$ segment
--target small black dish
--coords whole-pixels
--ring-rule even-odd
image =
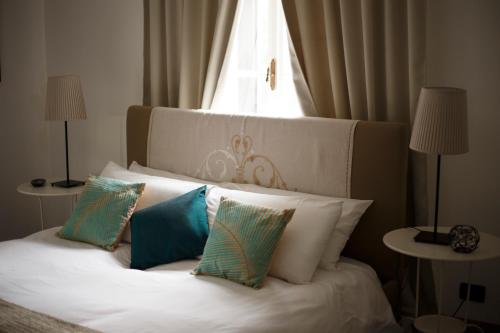
[[[45,179],[41,178],[37,178],[32,180],[31,181],[31,185],[34,187],[41,187],[45,185],[46,181]]]

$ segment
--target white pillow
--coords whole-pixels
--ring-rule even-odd
[[[368,207],[372,204],[373,200],[362,200],[342,198],[336,198],[310,194],[302,193],[270,188],[266,188],[252,184],[223,183],[219,186],[257,193],[269,194],[285,196],[301,196],[315,200],[334,199],[343,201],[342,213],[338,222],[322,256],[319,267],[324,269],[331,270],[335,269],[341,253],[360,219]]]
[[[287,196],[271,195],[226,189],[215,186],[207,196],[207,210],[209,222],[212,226],[222,196],[242,202],[255,205],[277,209],[296,208],[295,213],[286,228],[276,248],[270,270],[269,275],[294,283],[302,284],[310,282],[331,237],[342,210],[342,201],[337,200]]]
[[[130,171],[110,161],[102,171],[101,176],[112,178],[128,182],[140,182],[146,184],[144,191],[137,203],[136,210],[146,208],[162,201],[169,200],[205,185],[205,184],[174,179],[169,178],[152,176]],[[131,241],[130,227],[127,225],[122,239],[127,242]],[[207,184],[207,195],[213,186]]]
[[[336,224],[342,211],[342,200],[334,199],[326,197],[301,195],[301,197],[285,196],[282,192],[293,194],[295,192],[278,191],[278,195],[259,194],[258,191],[267,189],[253,185],[249,188],[257,191],[243,191],[226,189],[208,185],[206,197],[209,225],[213,224],[220,201],[220,197],[224,196],[247,203],[277,209],[296,208],[296,211],[292,219],[288,224],[275,252],[269,275],[277,277],[293,283],[306,283],[310,282],[331,237]],[[171,173],[167,171],[159,170],[143,167],[136,163],[132,163],[130,170],[140,170],[157,175],[162,177],[151,176],[127,170],[110,161],[101,175],[128,181],[138,181],[147,183],[142,197],[139,201],[138,207],[143,208],[163,200],[167,200],[204,185],[205,181],[196,182],[167,178],[171,177],[194,180],[198,181],[197,179]],[[130,241],[130,229],[127,228],[124,239]],[[246,185],[226,183],[228,187],[237,187]]]
[[[191,177],[184,175],[176,174],[165,170],[161,170],[143,166],[135,161],[133,161],[129,167],[129,170],[135,172],[147,175],[162,177],[193,182],[204,184],[217,184],[207,180],[203,180]]]

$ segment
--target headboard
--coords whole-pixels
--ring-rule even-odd
[[[375,200],[357,226],[346,247],[343,254],[367,263],[375,269],[384,286],[386,293],[393,304],[398,297],[390,294],[398,293],[398,282],[400,273],[400,260],[398,255],[384,246],[382,242],[383,235],[389,231],[406,225],[408,137],[408,125],[399,123],[359,121],[353,126],[350,153],[338,148],[339,152],[349,157],[349,194],[351,198]],[[148,165],[148,145],[151,127],[155,129],[155,135],[162,131],[150,124],[152,107],[130,106],[127,116],[127,161],[129,165],[134,160],[143,165]],[[315,127],[325,135],[325,130],[341,128],[346,121],[331,119],[308,118],[308,136],[314,136]],[[194,124],[185,130],[196,137],[196,131],[200,130],[199,124]],[[166,123],[165,130],[177,131],[182,125]],[[288,121],[287,120],[269,120],[272,124],[267,131]],[[227,118],[222,120],[232,121],[232,116],[216,115],[214,119]],[[291,127],[300,125],[301,120],[288,120]],[[315,165],[324,161],[320,155]],[[266,132],[260,136],[267,140]],[[162,143],[169,148],[168,143]],[[285,147],[279,150],[287,151]],[[176,172],[179,170],[168,170]]]

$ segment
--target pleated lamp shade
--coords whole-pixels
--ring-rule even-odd
[[[49,77],[47,83],[47,90],[46,109],[45,120],[52,120],[61,121],[86,119],[86,114],[84,100],[79,77],[74,75],[66,75],[64,76],[59,76]]]
[[[467,114],[467,108],[466,91],[458,88],[444,87],[425,87],[421,89],[417,109],[410,142],[410,148],[416,151],[425,153],[448,154],[460,154],[465,153],[469,150],[468,143]]]

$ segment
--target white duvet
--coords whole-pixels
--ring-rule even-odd
[[[346,332],[371,332],[392,331],[395,325],[391,310],[373,270],[365,264],[343,257],[336,271],[317,270],[311,285],[295,285],[273,278],[267,278],[263,288],[256,290],[219,278],[194,276],[189,273],[197,263],[193,260],[164,265],[145,271],[128,269],[130,261],[130,246],[124,243],[113,253],[87,244],[60,239],[56,235],[57,227],[24,238],[0,243],[0,298],[37,311],[74,323],[105,332]]]

